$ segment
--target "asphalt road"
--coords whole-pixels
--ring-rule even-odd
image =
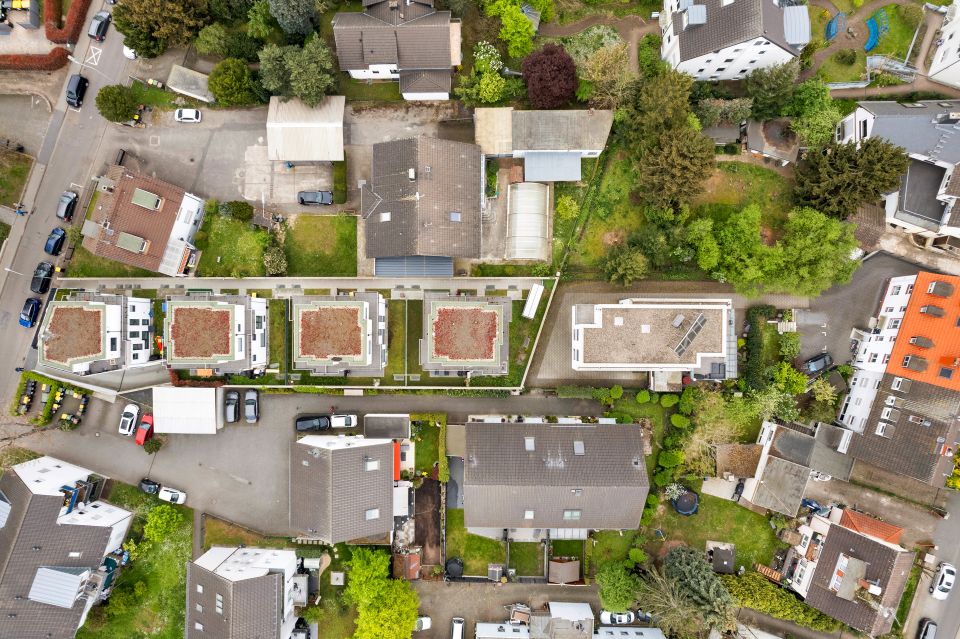
[[[937,601],[928,593],[932,575],[925,573],[920,582],[913,607],[914,611],[904,632],[904,637],[911,639],[916,636],[917,624],[921,618],[930,618],[938,624],[938,637],[949,639],[960,637],[960,592],[960,585],[956,585],[946,601]],[[960,514],[960,494],[953,492],[948,501],[948,510],[951,514],[949,518],[940,522],[935,532],[934,541],[938,548],[930,551],[938,560],[951,563],[955,566],[960,565]]]
[[[104,41],[97,43],[83,35],[74,48],[73,58],[84,62],[82,74],[90,81],[82,108],[78,110],[67,106],[62,91],[56,104],[35,163],[34,173],[42,176],[38,190],[28,188],[24,203],[30,214],[17,220],[2,262],[6,270],[0,271],[0,342],[4,356],[0,368],[0,401],[6,403],[15,391],[18,377],[13,368],[23,364],[35,332],[18,326],[18,318],[25,299],[33,295],[29,289],[31,275],[39,262],[49,258],[42,249],[50,230],[59,225],[55,213],[60,194],[67,189],[80,193],[88,187],[103,136],[108,124],[98,113],[94,98],[102,86],[124,82],[128,67],[132,62],[122,56],[123,36],[111,25]],[[88,17],[101,10],[111,10],[111,5],[96,1],[89,9]],[[77,210],[74,220],[81,225],[85,212]],[[71,63],[70,74],[80,72],[80,64]]]

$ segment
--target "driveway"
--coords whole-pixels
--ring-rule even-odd
[[[847,363],[851,359],[850,342],[850,332],[855,327],[866,327],[868,320],[876,314],[882,296],[885,283],[889,278],[917,273],[920,269],[917,265],[886,253],[877,253],[863,262],[848,284],[831,288],[821,296],[811,300],[809,309],[798,311],[796,317],[802,345],[800,358],[804,360],[826,351],[830,352],[836,364]]]
[[[565,602],[584,602],[590,604],[595,614],[599,614],[600,606],[596,586],[570,586],[508,583],[503,585],[492,583],[470,583],[431,581],[418,581],[413,584],[420,597],[420,614],[430,616],[432,620],[432,629],[416,633],[417,639],[446,639],[450,636],[452,619],[459,616],[465,619],[464,637],[474,637],[476,622],[501,622],[507,619],[506,605],[520,602],[527,603],[535,610],[543,607],[548,601]]]

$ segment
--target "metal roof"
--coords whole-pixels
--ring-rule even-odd
[[[507,259],[521,259],[544,260],[548,258],[551,241],[549,230],[549,188],[545,184],[527,182],[510,185],[508,194],[509,206],[508,210]]]
[[[345,96],[327,96],[317,107],[310,107],[297,98],[285,99],[274,95],[270,100],[267,121],[268,156],[270,160],[302,162],[343,161],[344,157],[343,123],[345,104]]]
[[[155,423],[155,432],[160,433],[216,434],[219,411],[216,388],[153,387],[153,408]]]
[[[77,599],[81,588],[86,578],[90,573],[89,568],[75,567],[39,567],[36,571],[28,596],[31,601],[53,605],[63,608],[72,608]]]
[[[604,149],[613,121],[613,112],[609,110],[583,109],[569,110],[514,110],[511,117],[512,133],[512,148],[517,151],[600,151]]]
[[[524,155],[524,177],[527,182],[545,181],[549,182],[560,181],[579,181],[581,177],[581,157],[579,153],[569,152],[529,152]]]

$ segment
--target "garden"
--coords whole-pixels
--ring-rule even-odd
[[[464,524],[464,509],[447,509],[446,514],[446,554],[447,558],[460,557],[464,562],[464,574],[468,576],[486,576],[488,564],[493,563],[504,563],[506,559],[506,548],[504,542],[481,536],[468,533]]]
[[[29,156],[4,149],[0,149],[0,204],[13,208],[19,202],[31,168],[32,160]],[[0,237],[5,236],[0,229]]]
[[[357,228],[356,217],[345,215],[298,215],[289,220],[284,247],[287,260],[287,276],[334,276],[355,277],[357,272]]]

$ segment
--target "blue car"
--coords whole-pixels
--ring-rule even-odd
[[[25,302],[19,318],[19,324],[24,327],[29,328],[33,327],[38,317],[41,306],[40,300],[35,298],[28,298]]]
[[[44,248],[45,253],[55,256],[59,255],[65,242],[66,234],[63,228],[57,227],[50,234]]]

